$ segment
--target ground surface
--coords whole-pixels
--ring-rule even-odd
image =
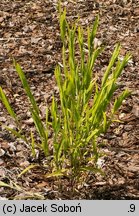
[[[98,41],[106,45],[106,49],[99,60],[95,68],[97,74],[101,77],[103,70],[107,65],[114,46],[117,42],[121,42],[122,46],[121,53],[121,59],[127,51],[131,52],[133,57],[124,71],[119,81],[121,91],[126,88],[132,89],[132,94],[124,103],[118,114],[118,118],[123,122],[112,125],[108,132],[103,138],[104,145],[103,150],[106,154],[101,161],[101,167],[105,172],[105,176],[91,175],[80,185],[76,189],[76,193],[69,192],[71,187],[65,180],[61,180],[61,190],[57,189],[58,182],[51,179],[46,179],[43,177],[47,170],[39,168],[33,169],[19,178],[16,177],[23,169],[36,162],[31,155],[30,148],[10,135],[0,126],[0,180],[6,183],[13,185],[14,182],[21,187],[21,191],[0,187],[0,199],[26,198],[54,199],[139,199],[139,0],[108,0],[94,1],[88,0],[84,1],[80,0],[76,1],[68,0],[62,4],[67,8],[67,15],[69,20],[73,20],[79,14],[81,19],[80,22],[85,28],[93,23],[95,17],[99,12],[100,18],[100,22],[97,37]],[[21,65],[25,72],[43,115],[44,115],[45,106],[51,102],[51,97],[53,93],[57,93],[53,72],[56,64],[61,61],[61,43],[59,35],[59,27],[56,6],[56,0],[20,1],[0,0],[0,85],[4,90],[16,112],[21,117],[24,128],[28,131],[33,126],[28,109],[28,102],[19,80],[12,66],[12,61],[11,57],[14,57]],[[0,102],[0,122],[9,126],[14,127],[14,123]],[[39,163],[45,163],[45,159],[41,158]]]

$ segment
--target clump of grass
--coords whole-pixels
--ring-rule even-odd
[[[30,108],[35,127],[40,137],[41,143],[37,144],[35,142],[33,133],[31,131],[31,137],[27,138],[23,136],[19,120],[12,108],[2,88],[0,86],[0,98],[9,113],[15,121],[19,130],[18,131],[5,127],[17,136],[27,142],[31,141],[32,151],[35,157],[35,148],[39,146],[44,153],[46,157],[50,155],[50,148],[48,144],[49,138],[48,139],[49,130],[53,131],[53,154],[52,161],[50,165],[52,172],[46,177],[64,175],[71,176],[72,179],[79,178],[80,174],[85,171],[91,171],[96,172],[100,171],[97,165],[98,158],[100,157],[99,150],[97,143],[97,139],[101,134],[106,132],[114,118],[115,114],[121,105],[123,100],[129,95],[129,91],[127,89],[120,94],[115,100],[111,109],[107,111],[114,94],[118,88],[117,81],[118,78],[131,57],[128,53],[122,61],[118,60],[121,45],[117,44],[101,81],[101,86],[98,86],[97,82],[93,73],[93,69],[97,58],[104,48],[102,47],[95,48],[94,40],[96,35],[99,21],[98,15],[91,30],[88,26],[87,32],[88,34],[87,43],[88,53],[85,52],[85,44],[84,31],[82,27],[77,25],[77,22],[70,25],[66,19],[66,10],[60,12],[60,34],[63,45],[62,50],[62,58],[63,62],[55,68],[55,77],[59,89],[60,99],[60,106],[53,95],[50,112],[46,107],[46,120],[44,124],[40,117],[40,112],[33,95],[31,91],[24,73],[18,63],[14,62],[16,70],[21,80],[24,89],[29,99],[31,104]],[[79,59],[76,58],[76,44],[79,49]],[[48,119],[49,111],[51,115],[51,121]],[[91,106],[90,104],[90,100],[92,100]],[[66,53],[68,49],[68,56]]]

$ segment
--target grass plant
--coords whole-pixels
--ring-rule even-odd
[[[120,51],[120,44],[116,45],[106,70],[101,81],[101,85],[98,85],[94,70],[94,65],[99,54],[103,51],[104,47],[99,47],[95,48],[94,40],[96,35],[99,21],[99,16],[96,17],[92,29],[88,26],[87,33],[87,54],[86,51],[86,40],[84,36],[84,31],[82,27],[78,25],[78,21],[70,25],[66,18],[66,10],[60,10],[60,34],[63,45],[62,50],[62,64],[56,66],[55,71],[55,77],[59,90],[60,104],[53,95],[50,109],[46,108],[46,121],[42,122],[39,109],[23,71],[18,63],[14,61],[15,69],[19,76],[25,91],[31,104],[30,109],[34,124],[39,135],[41,142],[37,145],[34,139],[34,135],[31,130],[31,136],[26,138],[23,134],[20,123],[16,114],[13,110],[2,88],[0,86],[0,99],[10,115],[14,119],[18,129],[18,131],[6,127],[6,129],[10,130],[13,134],[27,142],[31,143],[33,156],[35,156],[35,148],[40,148],[44,153],[47,158],[50,154],[49,140],[48,135],[51,129],[53,133],[53,149],[51,167],[52,172],[47,176],[58,176],[65,175],[70,176],[74,179],[79,177],[82,172],[98,172],[100,171],[97,165],[98,158],[100,157],[99,148],[97,144],[97,140],[100,135],[106,132],[114,118],[115,115],[125,98],[129,95],[129,91],[127,89],[120,94],[114,101],[112,107],[113,96],[118,88],[117,81],[118,78],[131,57],[130,54],[126,54],[123,60],[121,62],[118,58]],[[49,114],[51,115],[51,121],[47,119]],[[76,59],[77,51],[79,55]]]

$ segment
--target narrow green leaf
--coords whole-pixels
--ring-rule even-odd
[[[107,128],[107,119],[106,114],[107,113],[103,112],[103,132],[106,132]]]
[[[113,113],[115,113],[119,108],[122,104],[123,100],[130,95],[130,91],[127,89],[123,92],[122,93],[116,100],[115,100],[113,109]]]
[[[0,86],[0,98],[5,107],[10,115],[12,117],[16,120],[14,121],[17,121],[17,117],[15,113],[10,105],[10,104],[2,88]]]
[[[59,170],[51,173],[45,174],[44,178],[45,176],[45,178],[58,177],[65,175],[65,174],[67,170],[68,169],[61,169],[63,170]]]
[[[7,187],[18,191],[22,191],[21,187],[20,187],[16,184],[12,182],[13,185],[8,184],[3,182],[4,181],[0,181],[0,187]]]
[[[114,65],[114,64],[118,57],[120,50],[120,44],[117,44],[111,58],[108,66],[104,74],[102,81],[102,87],[103,87],[107,80],[109,76],[111,70]]]
[[[88,143],[95,135],[96,137],[96,133],[97,134],[99,130],[97,129],[96,129],[92,131],[88,137],[87,136],[86,143]]]
[[[93,53],[90,57],[89,60],[89,70],[92,70],[94,66],[94,64],[97,58],[104,49],[104,47],[98,47]]]
[[[95,173],[101,173],[99,174],[104,175],[104,173],[100,168],[92,167],[94,166],[90,167],[92,166],[85,166],[87,167],[82,167],[81,166],[80,171],[84,171],[82,172],[87,171]]]
[[[34,167],[39,167],[41,165],[37,164],[32,164],[30,165],[23,170],[18,176],[19,179],[20,177],[31,169],[36,168]]]
[[[31,103],[33,108],[38,115],[39,113],[39,109],[37,105],[33,95],[29,86],[26,78],[24,73],[21,68],[19,64],[14,61],[15,68],[19,76],[22,83],[24,89]]]
[[[14,135],[27,143],[28,143],[28,142],[25,136],[21,134],[20,130],[19,132],[13,129],[3,125],[4,128],[9,131]]]
[[[33,120],[37,130],[40,136],[42,143],[42,145],[45,155],[48,155],[49,153],[48,141],[48,137],[46,136],[45,129],[43,125],[43,123],[40,118],[38,114],[32,110],[32,112],[31,110]]]
[[[63,44],[65,40],[66,28],[66,7],[63,12],[63,13],[60,14],[60,33]]]
[[[99,15],[97,15],[96,19],[95,19],[91,33],[90,38],[90,44],[92,45],[96,34],[99,22]]]
[[[129,54],[127,54],[124,58],[122,62],[118,61],[115,71],[113,73],[113,77],[116,79],[120,76],[122,71],[127,64],[130,59],[131,59],[131,55]]]
[[[94,39],[97,31],[99,20],[99,16],[97,16],[94,22],[93,27],[90,33],[90,28],[88,28],[88,42],[89,56],[91,56],[94,50]]]

